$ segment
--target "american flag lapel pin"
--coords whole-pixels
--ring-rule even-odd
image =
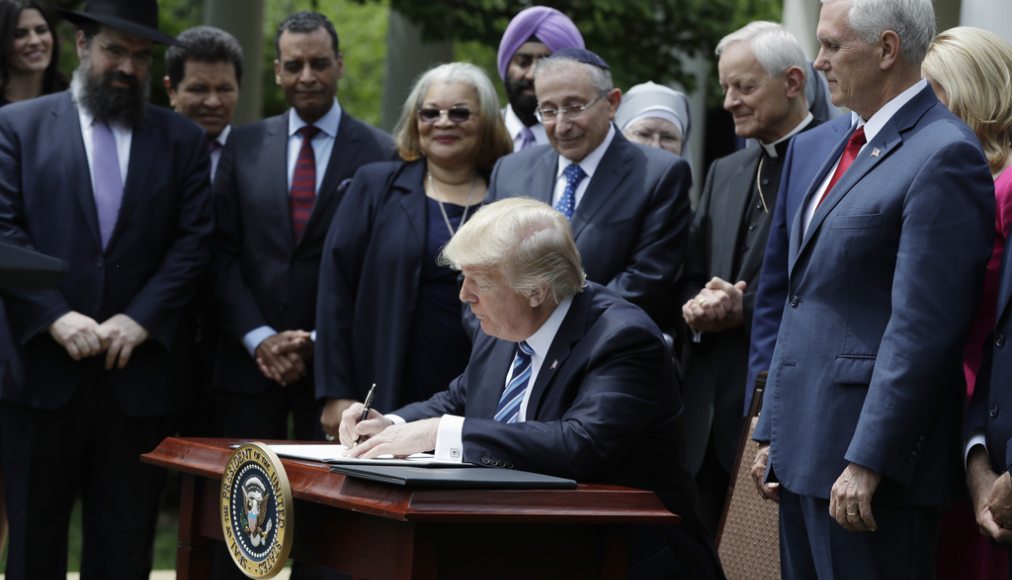
[[[873,157],[878,158],[880,154],[880,149],[876,147],[872,150],[871,155]]]
[[[556,359],[557,360],[553,360],[552,365],[551,363],[550,369],[553,370],[557,368],[558,364],[558,360]]]

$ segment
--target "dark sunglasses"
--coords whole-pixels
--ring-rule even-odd
[[[463,123],[469,120],[471,115],[471,110],[465,107],[455,107],[448,109],[424,108],[418,110],[418,119],[424,123],[434,123],[445,114],[451,123],[458,124]]]

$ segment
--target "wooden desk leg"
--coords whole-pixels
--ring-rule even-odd
[[[208,482],[188,474],[183,474],[181,480],[181,492],[178,542],[176,568],[177,580],[211,580],[215,544],[212,540],[203,537],[198,533],[200,520],[205,515],[200,513],[200,503],[198,494]]]
[[[602,558],[602,578],[617,579],[624,579],[628,577],[629,567],[629,552],[628,548],[629,534],[627,529],[620,529],[614,528],[607,533],[605,552]]]

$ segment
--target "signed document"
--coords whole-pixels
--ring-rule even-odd
[[[471,464],[454,461],[436,459],[431,453],[417,453],[402,459],[395,458],[390,455],[385,455],[375,458],[367,459],[347,457],[349,448],[343,445],[335,443],[321,443],[317,444],[287,444],[269,445],[270,449],[282,457],[336,464],[396,465],[422,467],[466,467]]]

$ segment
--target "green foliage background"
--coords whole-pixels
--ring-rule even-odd
[[[287,107],[275,85],[273,70],[275,28],[286,15],[301,10],[317,10],[327,15],[335,24],[345,57],[346,73],[338,88],[343,107],[367,122],[379,124],[389,11],[393,7],[421,26],[426,39],[454,42],[456,59],[471,61],[485,68],[495,80],[495,53],[502,33],[512,16],[535,2],[499,0],[266,0],[263,31],[264,53],[262,80],[264,88],[263,115],[277,114]],[[553,6],[573,17],[589,46],[611,63],[617,85],[624,88],[648,79],[658,82],[676,81],[692,90],[695,81],[684,69],[680,54],[709,56],[721,36],[755,19],[780,20],[782,0],[550,0],[538,3]],[[160,28],[173,35],[202,22],[203,3],[193,0],[160,0]],[[73,27],[63,23],[59,28],[63,45],[61,63],[68,76],[78,61],[73,48]],[[165,70],[159,58],[152,72],[152,101],[167,106],[167,98],[160,82]],[[51,5],[69,8],[80,7],[80,0],[52,0]],[[253,65],[246,68],[255,74]]]

